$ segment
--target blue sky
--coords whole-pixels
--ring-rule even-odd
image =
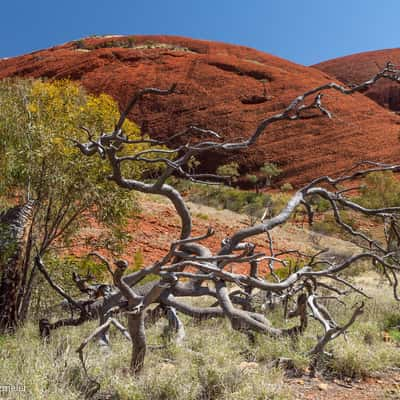
[[[94,34],[172,34],[219,41],[249,46],[307,65],[348,54],[370,50],[400,47],[400,0],[377,1],[373,0],[207,0],[68,0],[2,0],[1,8],[2,14],[0,25],[0,57],[11,57]]]

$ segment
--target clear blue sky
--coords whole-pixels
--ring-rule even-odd
[[[0,57],[8,57],[26,53],[90,35],[97,34],[172,34],[219,41],[249,46],[307,65],[335,57],[363,51],[396,47],[400,47],[400,0],[246,0],[98,0],[2,0],[0,27]]]

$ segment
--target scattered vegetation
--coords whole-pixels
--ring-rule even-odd
[[[283,191],[274,193],[256,192],[229,187],[223,185],[217,186],[212,186],[194,183],[187,180],[172,178],[171,183],[181,191],[190,201],[218,209],[227,209],[235,212],[244,214],[250,216],[250,224],[252,224],[264,215],[270,217],[278,214],[287,203],[290,198],[290,190],[292,190],[292,186],[286,186]],[[237,170],[235,163],[222,166],[216,173],[226,176],[235,176],[234,174]],[[302,219],[304,212],[299,208],[298,212]],[[202,219],[207,219],[207,216],[201,216]],[[293,218],[298,218],[295,214]]]
[[[95,45],[87,44],[85,40],[83,39],[78,40],[74,42],[75,45],[77,49],[94,50],[94,49],[105,48],[112,48],[116,47],[123,48],[131,48],[135,47],[135,41],[133,37],[129,37],[121,39],[115,38],[110,40],[106,40],[96,44]]]
[[[76,49],[91,50],[106,48],[123,48],[143,50],[148,49],[164,49],[174,51],[193,52],[189,48],[182,46],[156,42],[148,40],[142,43],[137,43],[134,36],[129,36],[120,38],[116,37],[105,40],[99,41],[93,44],[84,39],[75,40],[74,44]],[[104,38],[104,36],[93,35],[92,38]]]
[[[228,209],[235,212],[242,213],[259,218],[261,217],[264,212],[266,207],[272,206],[272,199],[270,195],[265,193],[257,193],[224,186],[211,186],[193,183],[185,180],[179,180],[173,179],[179,190],[183,192],[190,201],[219,209]],[[228,168],[224,165],[224,171],[227,172]]]
[[[342,377],[361,378],[369,376],[375,372],[382,371],[390,367],[400,367],[400,351],[397,342],[392,338],[388,337],[387,332],[389,328],[386,323],[395,315],[397,319],[400,315],[393,311],[398,309],[398,305],[394,299],[390,299],[388,290],[391,290],[386,286],[377,284],[367,287],[375,297],[369,300],[364,314],[360,320],[356,322],[349,335],[347,340],[343,339],[332,344],[332,357],[326,360],[326,368],[327,372]],[[392,328],[396,335],[400,332],[398,328]],[[349,301],[355,303],[357,299],[353,297],[354,298]],[[340,311],[340,306],[338,306],[337,314]],[[363,276],[368,276],[371,280],[371,274]]]
[[[48,344],[44,343],[38,338],[36,326],[30,323],[21,329],[16,336],[3,337],[3,342],[0,348],[0,357],[6,361],[0,364],[0,378],[6,382],[14,382],[17,375],[26,386],[26,394],[33,400],[46,398],[68,400],[86,398],[102,398],[126,400],[179,400],[183,398],[195,400],[212,399],[225,400],[258,399],[288,400],[292,397],[282,381],[283,372],[271,366],[266,362],[251,362],[251,356],[243,352],[248,346],[243,336],[230,330],[226,321],[206,321],[200,325],[187,322],[188,339],[183,346],[177,347],[172,344],[166,345],[162,339],[163,324],[158,324],[148,331],[148,340],[155,347],[149,354],[146,366],[140,375],[133,377],[120,366],[129,359],[128,343],[113,336],[113,352],[93,351],[87,361],[89,372],[100,383],[100,388],[85,377],[75,350],[79,345],[81,338],[85,336],[95,327],[93,323],[80,327],[70,329],[66,339],[64,330],[59,330]],[[106,357],[109,368],[105,369],[100,367]],[[218,329],[218,336],[209,334]]]

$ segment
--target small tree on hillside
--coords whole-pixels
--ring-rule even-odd
[[[260,189],[267,186],[271,186],[273,179],[280,175],[282,172],[282,170],[278,168],[276,164],[272,163],[265,163],[259,170],[256,174],[250,174],[246,175],[246,180],[254,187],[257,194],[259,193]]]
[[[246,181],[250,183],[255,189],[256,193],[259,194],[259,180],[257,176],[258,175],[251,174],[247,174],[246,177]]]
[[[235,182],[237,182],[239,175],[240,177],[239,167],[238,163],[234,162],[233,162],[226,164],[222,165],[217,168],[216,173],[220,176],[227,176],[229,180],[229,184],[232,186]]]
[[[264,164],[260,169],[260,176],[259,178],[261,181],[262,186],[270,186],[272,183],[273,179],[279,176],[282,172],[282,171],[276,164],[272,163],[264,163]]]

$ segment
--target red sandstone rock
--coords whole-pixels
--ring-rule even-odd
[[[122,108],[137,89],[150,86],[165,88],[176,82],[178,93],[165,97],[148,97],[129,116],[142,125],[145,131],[154,137],[165,137],[183,129],[194,123],[218,131],[229,139],[248,136],[262,119],[282,109],[296,96],[309,89],[333,80],[327,74],[313,68],[301,66],[277,57],[245,47],[170,36],[134,36],[130,37],[92,38],[70,43],[22,56],[0,61],[0,78],[16,76],[27,77],[69,78],[80,81],[91,93],[107,92],[117,99]],[[277,123],[267,130],[256,146],[239,154],[227,154],[222,157],[209,153],[201,158],[202,171],[212,171],[220,163],[234,160],[239,162],[244,173],[257,168],[265,162],[276,162],[284,171],[282,179],[298,185],[322,174],[332,174],[362,160],[393,162],[398,161],[400,147],[398,137],[400,126],[400,117],[382,108],[362,94],[347,96],[331,91],[324,96],[325,105],[333,112],[334,118],[330,120],[316,113],[316,117],[301,121]]]
[[[363,82],[383,68],[388,61],[400,67],[400,48],[395,49],[389,49],[377,51],[373,51],[356,54],[338,58],[320,63],[312,66],[335,77],[346,84]],[[400,85],[394,82],[386,81],[381,81],[364,93],[379,104],[393,111],[400,111]]]

